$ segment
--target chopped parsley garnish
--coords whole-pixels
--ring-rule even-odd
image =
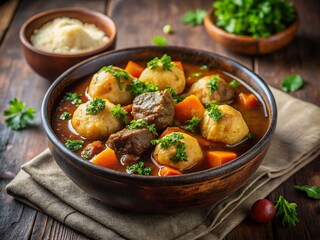
[[[88,151],[84,152],[82,152],[81,155],[82,158],[86,160],[89,160],[91,157],[91,153]]]
[[[126,124],[128,123],[128,121],[126,117],[126,115],[129,113],[119,104],[115,105],[111,110],[111,112],[114,117],[121,120]]]
[[[108,72],[112,74],[113,76],[117,78],[119,87],[120,91],[121,89],[122,91],[123,85],[121,81],[121,80],[125,79],[128,80],[129,78],[129,73],[122,69],[118,69],[113,66],[114,65],[108,65],[110,66],[105,66],[101,68],[98,72],[99,73],[105,71],[103,72]]]
[[[173,65],[171,61],[171,57],[166,54],[164,54],[160,59],[157,57],[156,57],[147,63],[147,67],[149,67],[153,70],[154,70],[161,66],[163,67],[163,70],[171,70],[171,69]]]
[[[71,101],[71,103],[77,106],[79,106],[82,102],[83,101],[79,98],[83,95],[81,94],[75,93],[71,93],[69,92],[65,94],[64,99],[65,100]]]
[[[67,140],[65,144],[65,146],[69,149],[74,152],[82,148],[83,146],[84,141],[80,140]]]
[[[175,90],[171,88],[167,88],[167,89],[170,93],[175,103],[177,103],[181,102],[184,98],[182,95],[178,95],[175,91]]]
[[[147,128],[153,135],[158,136],[158,134],[155,127],[155,124],[153,124],[149,125],[147,122],[142,119],[137,119],[139,120],[132,120],[129,125],[125,126],[129,129],[138,129]]]
[[[8,117],[5,121],[6,125],[14,130],[19,130],[24,128],[34,119],[34,115],[36,112],[36,110],[30,107],[26,107],[26,103],[22,102],[17,99],[15,98],[9,101],[9,105],[10,105],[8,109],[4,111],[4,115]]]
[[[207,65],[201,65],[200,68],[202,70],[209,70],[210,67]]]
[[[140,175],[150,175],[151,171],[151,167],[144,167],[145,165],[145,163],[141,161],[139,161],[139,162],[130,166],[127,166],[126,168],[128,173],[136,173]]]
[[[210,101],[207,105],[211,106],[207,109],[209,117],[211,117],[214,121],[219,122],[222,118],[223,115],[219,109],[216,101]]]
[[[71,117],[71,114],[67,112],[63,112],[60,116],[61,121],[62,120],[66,120]]]
[[[101,98],[96,98],[92,100],[87,104],[86,109],[86,114],[89,115],[95,115],[100,111],[105,109],[105,100]]]
[[[193,116],[192,119],[186,121],[186,122],[188,125],[186,129],[192,132],[194,132],[195,127],[198,126],[201,121],[200,119],[195,116]]]
[[[230,86],[234,88],[238,87],[240,84],[237,80],[233,79],[235,80],[233,80],[230,82],[229,83]]]
[[[198,25],[202,25],[204,19],[206,15],[206,11],[202,9],[197,9],[194,11],[188,11],[182,16],[181,21],[186,24],[189,25],[195,26]]]
[[[167,46],[167,39],[164,37],[160,36],[156,36],[152,39],[152,43],[157,46]]]
[[[139,79],[133,79],[132,83],[127,85],[126,90],[127,91],[131,93],[136,96],[137,96],[143,93],[148,92],[153,92],[158,91],[158,86],[154,85],[150,83],[146,83],[138,80]]]
[[[201,72],[195,72],[197,73],[193,73],[192,76],[193,77],[200,77],[204,74]]]
[[[294,188],[302,191],[305,191],[308,196],[308,197],[320,200],[320,188],[317,186],[299,185],[301,186],[294,186]]]
[[[210,90],[210,95],[212,95],[214,91],[216,91],[218,88],[219,87],[218,84],[219,75],[212,75],[208,83],[208,86]]]
[[[153,140],[151,142],[151,144],[155,145],[159,143],[161,148],[167,148],[171,145],[175,145],[176,149],[176,153],[175,155],[170,157],[170,161],[171,160],[176,163],[180,161],[188,161],[187,159],[186,148],[185,143],[181,142],[180,140],[184,138],[183,134],[179,133],[174,133],[167,135],[161,139]]]
[[[247,139],[252,139],[254,137],[252,133],[250,131],[247,136]]]
[[[287,226],[292,227],[290,226],[295,226],[296,222],[299,222],[296,210],[297,204],[295,203],[289,203],[281,194],[279,198],[276,202],[275,208],[276,210],[276,216],[283,215],[282,224],[283,226]]]
[[[292,75],[284,78],[281,84],[282,90],[286,92],[293,92],[297,90],[303,86],[303,81],[301,76],[299,75]]]

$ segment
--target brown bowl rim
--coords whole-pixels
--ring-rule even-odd
[[[227,36],[225,37],[236,39],[240,41],[250,42],[269,41],[273,41],[278,39],[289,32],[296,31],[298,27],[299,23],[299,15],[297,10],[295,8],[296,17],[295,19],[288,27],[281,31],[273,34],[268,37],[259,37],[255,38],[247,35],[239,35],[231,33],[228,32],[219,27],[214,23],[213,22],[211,17],[213,13],[214,9],[212,7],[208,12],[205,17],[204,22],[205,27],[211,28],[212,29],[220,35]],[[208,31],[207,28],[206,31]]]
[[[175,185],[192,184],[227,175],[235,170],[240,168],[253,159],[261,150],[267,147],[276,127],[277,117],[277,106],[273,95],[270,89],[263,79],[253,72],[248,68],[234,60],[211,52],[192,48],[177,46],[167,46],[163,47],[155,46],[142,46],[113,50],[108,52],[99,54],[83,61],[70,68],[58,77],[50,87],[43,98],[41,109],[41,116],[43,128],[48,138],[54,146],[68,158],[63,160],[86,172],[100,178],[121,182],[129,182],[134,185],[142,184],[143,185],[155,186],[160,184],[164,186]],[[241,155],[237,160],[226,163],[219,167],[191,173],[167,177],[155,176],[148,176],[124,173],[110,169],[101,167],[81,158],[66,148],[62,142],[57,138],[49,122],[48,105],[51,96],[55,88],[60,82],[67,81],[67,76],[71,75],[76,69],[88,63],[107,55],[135,52],[142,52],[147,50],[164,52],[168,51],[180,51],[188,53],[208,55],[217,59],[225,61],[238,68],[246,74],[255,79],[266,95],[266,97],[270,104],[270,124],[264,136],[248,151]]]
[[[117,32],[117,28],[115,23],[113,19],[102,13],[89,9],[82,7],[69,7],[67,8],[58,8],[45,11],[39,13],[29,18],[21,27],[19,33],[19,37],[22,44],[30,50],[39,54],[51,57],[72,58],[76,58],[90,56],[97,54],[104,50],[109,48],[114,42],[116,38]],[[70,54],[52,53],[43,51],[35,48],[27,38],[25,34],[26,30],[30,23],[39,19],[46,16],[58,13],[69,13],[71,12],[78,12],[90,15],[95,17],[100,18],[108,22],[108,23],[114,30],[110,36],[108,42],[102,46],[93,50],[86,51],[78,53]]]

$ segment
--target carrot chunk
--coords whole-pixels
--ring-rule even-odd
[[[255,95],[251,93],[250,94],[240,93],[239,96],[240,101],[245,107],[250,108],[260,103],[259,102],[259,101]]]
[[[101,152],[93,158],[90,161],[95,164],[103,167],[112,169],[116,170],[116,169],[119,164],[119,162],[115,154],[114,150],[110,149],[111,148],[107,148]]]
[[[176,65],[183,71],[184,71],[184,68],[182,62],[178,61],[173,61],[172,63]]]
[[[188,120],[192,119],[195,115],[198,119],[202,119],[205,111],[205,109],[202,104],[200,100],[194,95],[190,95],[180,102],[175,105],[175,119],[179,121],[180,123],[184,123]]]
[[[139,78],[144,69],[143,67],[136,63],[132,61],[128,61],[128,62],[124,70],[129,73],[133,76],[137,78]]]
[[[227,151],[208,151],[206,154],[206,156],[208,163],[210,167],[216,167],[233,160],[236,158],[237,158],[237,154],[233,152]]]
[[[162,176],[168,176],[179,175],[183,173],[178,170],[167,166],[165,166],[161,168],[159,172],[159,175]]]

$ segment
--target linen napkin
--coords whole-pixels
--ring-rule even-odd
[[[274,137],[266,157],[254,175],[239,190],[217,203],[201,208],[197,208],[178,213],[162,215],[140,214],[114,208],[94,199],[80,189],[64,175],[51,156],[48,149],[24,165],[19,173],[7,186],[6,191],[16,199],[36,209],[41,211],[74,229],[93,239],[221,239],[245,218],[252,203],[258,199],[263,198],[271,192],[294,173],[313,160],[320,154],[320,108],[292,97],[276,89],[272,89],[278,106],[278,123]]]

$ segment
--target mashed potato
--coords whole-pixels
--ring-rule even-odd
[[[35,30],[32,35],[30,40],[33,46],[38,49],[46,52],[55,53],[70,54],[83,52],[95,49],[100,47],[106,43],[109,39],[102,30],[98,28],[93,24],[82,23],[81,21],[76,19],[65,17],[60,17],[62,18],[57,18],[47,23],[40,28]]]

